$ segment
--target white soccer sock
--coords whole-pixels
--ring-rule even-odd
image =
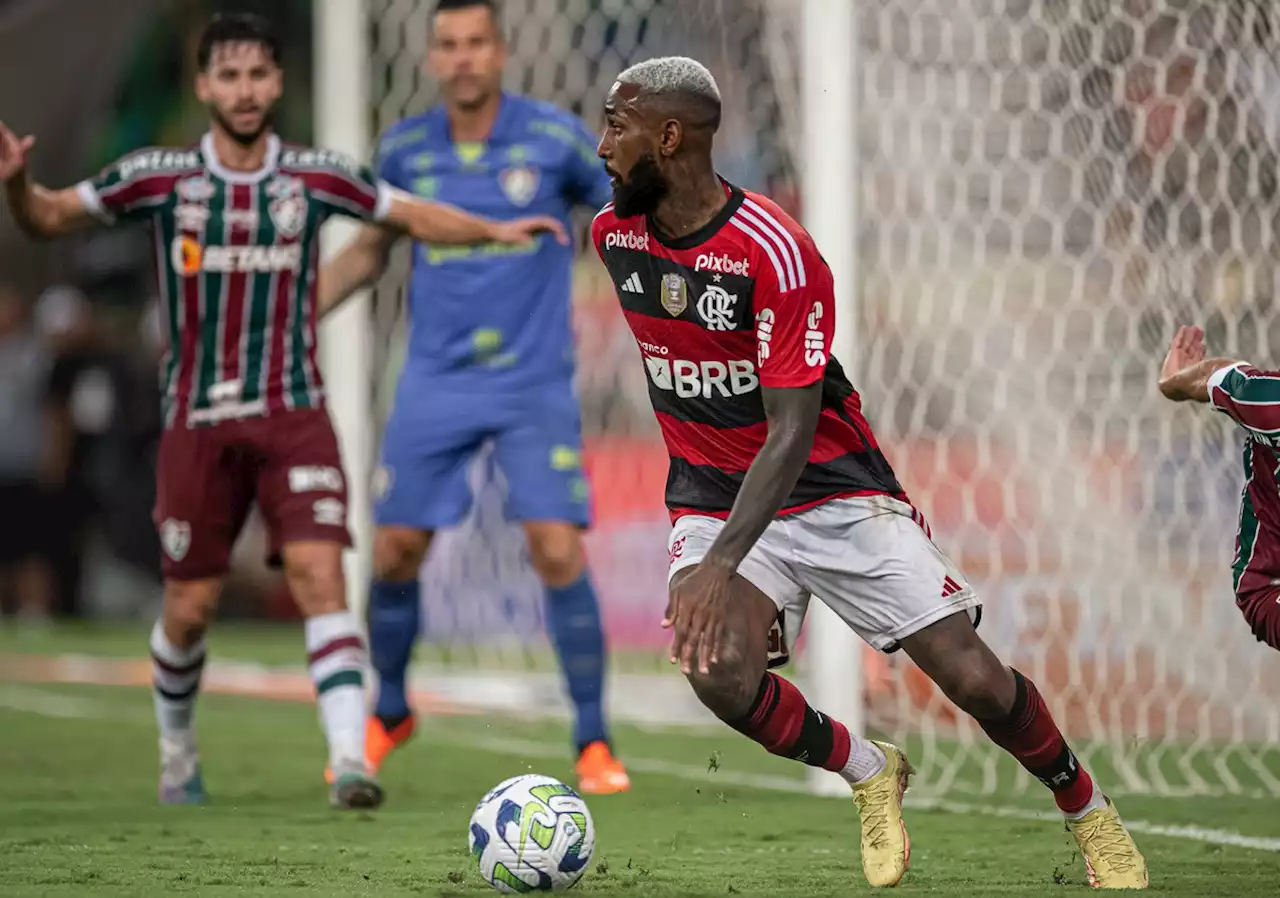
[[[166,637],[161,620],[157,620],[153,627],[150,638],[155,712],[162,744],[168,743],[170,747],[194,749],[193,715],[205,659],[205,646],[203,638],[191,648],[182,648],[175,645]]]
[[[348,610],[310,617],[305,623],[305,634],[309,671],[315,685],[320,718],[329,746],[331,767],[363,765],[364,751],[365,705],[363,685],[366,662],[366,650],[354,617]]]
[[[848,783],[859,783],[868,780],[885,768],[886,758],[882,750],[871,741],[850,735],[850,751],[849,758],[844,767],[839,773]]]
[[[1073,813],[1064,815],[1068,820],[1077,821],[1081,819],[1092,811],[1103,809],[1107,806],[1107,800],[1096,780],[1094,780],[1092,794],[1088,803],[1081,809]]]

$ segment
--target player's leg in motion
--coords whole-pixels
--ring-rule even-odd
[[[152,628],[150,642],[155,713],[158,727],[161,767],[158,799],[165,804],[203,804],[205,794],[194,727],[194,711],[205,661],[205,632],[213,616],[222,583],[221,576],[192,580],[166,579],[162,613]],[[162,525],[167,565],[175,555],[183,555],[183,541],[190,545],[190,530],[170,519],[167,536]]]
[[[315,688],[320,718],[329,748],[329,769],[332,773],[331,802],[340,808],[375,808],[383,799],[381,787],[365,772],[364,755],[365,708],[363,682],[366,657],[364,642],[356,618],[347,606],[342,566],[342,543],[330,540],[292,540],[283,546],[282,553],[286,577],[293,597],[303,615],[308,667]]]
[[[178,426],[163,433],[157,458],[155,515],[162,551],[162,569],[165,580],[162,613],[149,634],[154,703],[159,735],[160,764],[159,801],[166,804],[203,803],[205,794],[193,717],[206,658],[205,633],[215,611],[234,540],[246,518],[254,486],[242,459],[227,443],[224,427],[189,428]]]
[[[607,652],[597,596],[587,566],[581,531],[589,524],[589,493],[583,465],[579,405],[570,383],[543,387],[502,405],[494,456],[508,483],[508,516],[523,523],[533,564],[546,588],[545,614],[548,632],[557,654],[575,716],[573,736],[577,757],[578,789],[585,794],[610,794],[627,791],[631,783],[623,765],[614,755],[604,711]]]
[[[377,772],[391,751],[409,740],[417,726],[408,698],[408,670],[414,648],[422,628],[422,603],[419,574],[435,530],[462,522],[472,502],[467,476],[468,468],[485,436],[489,404],[468,396],[459,398],[445,391],[422,392],[407,384],[399,393],[384,435],[381,462],[374,482],[375,504],[374,576],[370,590],[368,615],[371,661],[379,679],[374,713],[367,722],[365,757],[369,770]]]
[[[372,664],[378,676],[378,688],[375,708],[366,733],[365,756],[370,769],[377,771],[390,751],[406,742],[413,734],[415,722],[408,700],[407,675],[413,649],[421,629],[421,601],[419,573],[430,543],[432,531],[394,525],[381,525],[376,528],[374,554],[374,577],[370,592],[368,620]]]
[[[257,495],[271,541],[272,559],[282,561],[289,589],[304,618],[305,645],[309,671],[315,688],[320,720],[329,748],[330,802],[337,808],[364,809],[379,807],[384,795],[376,780],[366,772],[364,760],[364,672],[367,656],[359,625],[347,605],[341,554],[352,543],[346,525],[346,491],[338,443],[326,410],[302,409],[241,423],[252,439],[255,458],[263,460],[258,472]]]
[[[1072,752],[1033,681],[1003,664],[977,633],[967,614],[958,612],[900,640],[904,650],[959,708],[972,716],[992,740],[1052,791],[1055,801],[1063,813],[1085,859],[1091,885],[1107,888],[1146,888],[1147,880],[1146,863],[1110,802]]]
[[[794,684],[767,670],[769,633],[779,613],[774,601],[740,575],[733,576],[734,604],[743,610],[726,620],[717,661],[705,675],[696,669],[687,677],[697,696],[717,717],[773,754],[839,773],[852,787],[862,815],[862,858],[865,875],[872,886],[891,886],[899,883],[909,863],[910,845],[901,816],[901,804],[911,770],[902,753],[892,746],[865,740],[849,732],[843,724],[811,707]],[[673,588],[696,568],[689,567],[677,572],[670,582]]]
[[[226,427],[178,427],[164,431],[156,461],[156,492],[155,521],[160,534],[161,565],[164,575],[164,606],[151,632],[151,679],[155,700],[156,724],[160,734],[160,802],[166,805],[194,805],[205,801],[205,784],[201,774],[195,724],[196,702],[205,665],[205,632],[214,616],[233,545],[250,507],[254,486],[242,459],[228,443]]]
[[[604,634],[597,597],[586,566],[585,554],[578,526],[564,521],[526,521],[524,525],[534,565],[546,588],[547,627],[557,653],[575,715],[573,738],[578,756],[577,769],[580,791],[589,794],[610,794],[629,790],[630,782],[623,766],[613,754],[604,711],[604,688],[607,657]]]

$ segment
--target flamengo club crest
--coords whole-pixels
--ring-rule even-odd
[[[686,281],[678,274],[671,273],[663,275],[661,283],[661,306],[673,317],[677,317],[684,312],[688,305],[688,291]]]
[[[509,201],[515,205],[523,207],[528,205],[535,197],[539,186],[539,174],[537,169],[529,165],[519,164],[502,170],[499,175],[499,181],[501,188]]]

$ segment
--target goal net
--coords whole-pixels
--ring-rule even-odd
[[[858,245],[822,250],[857,254],[857,357],[846,360],[888,454],[941,545],[977,584],[986,604],[981,633],[1001,655],[1035,680],[1083,756],[1118,793],[1280,795],[1280,656],[1255,642],[1233,605],[1229,570],[1241,483],[1239,434],[1219,415],[1162,401],[1154,388],[1155,371],[1177,323],[1204,323],[1213,351],[1270,364],[1280,330],[1273,306],[1279,288],[1280,14],[1257,0],[860,0],[855,83],[826,85],[831,103],[857,103]],[[620,67],[649,55],[683,51],[707,61],[727,94],[719,162],[725,175],[795,208],[799,179],[823,176],[800,168],[800,5],[807,0],[507,0],[505,24],[513,43],[509,87],[564,104],[597,125],[602,98]],[[575,293],[587,462],[597,505],[588,547],[615,657],[611,690],[613,714],[642,721],[698,723],[707,719],[663,659],[666,519],[660,503],[666,460],[648,410],[642,369],[606,280],[592,259],[582,259]],[[455,700],[528,710],[559,707],[559,683],[541,628],[540,589],[527,564],[520,534],[502,520],[502,480],[484,458],[476,466],[477,510],[458,531],[442,536],[424,572],[429,660]],[[864,651],[862,688],[868,728],[909,745],[923,791],[977,793],[1038,788],[944,700],[906,657]],[[379,129],[434,99],[418,68],[429,1],[370,0],[376,35],[375,84]],[[380,288],[379,330],[398,331],[397,273]],[[801,676],[822,677],[824,659],[803,653]]]

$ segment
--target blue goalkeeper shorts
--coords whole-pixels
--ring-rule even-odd
[[[585,527],[589,524],[589,488],[583,467],[580,412],[572,384],[567,382],[509,394],[472,393],[434,389],[428,384],[408,384],[402,378],[384,436],[380,466],[374,481],[375,523],[431,530],[458,525],[467,515],[474,500],[467,472],[481,447],[491,442],[494,460],[507,484],[507,515],[513,521],[562,521]]]

